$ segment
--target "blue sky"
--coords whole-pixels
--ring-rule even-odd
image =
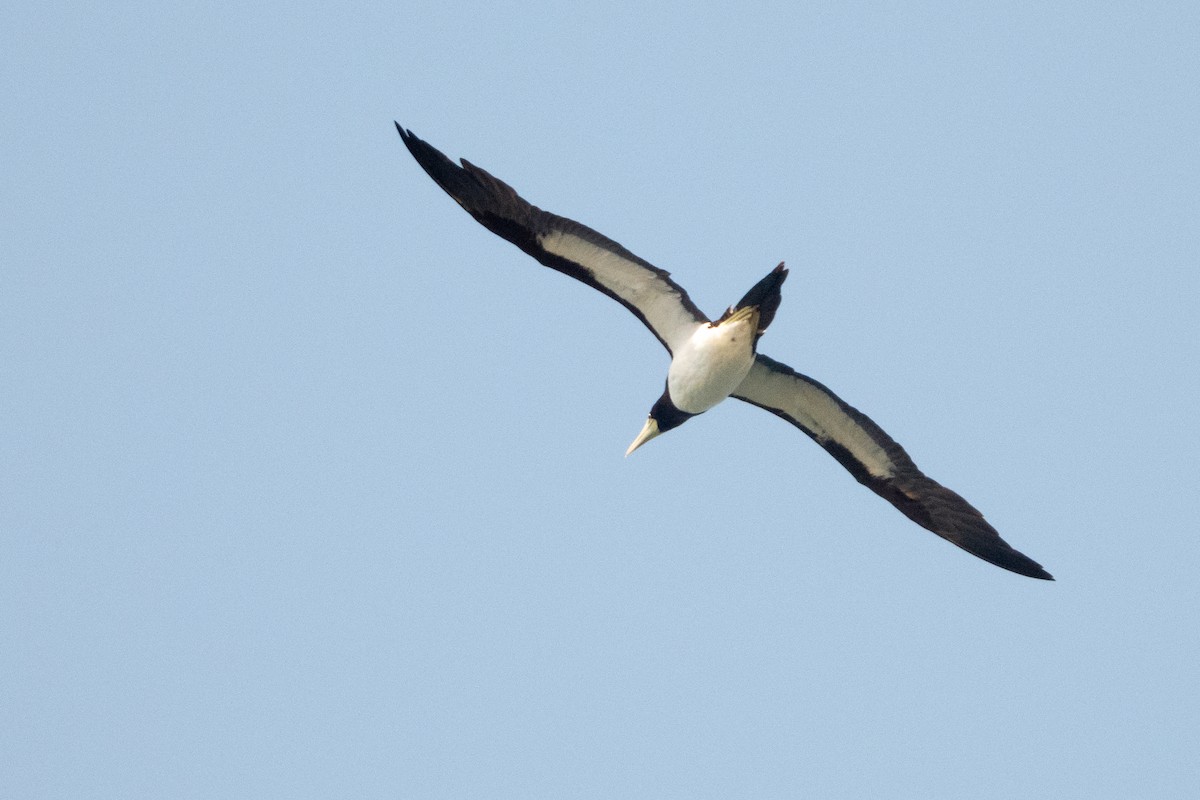
[[[290,5],[16,5],[0,13],[2,216],[0,241],[0,795],[25,798],[250,797],[1190,797],[1200,779],[1200,645],[1195,473],[1200,241],[1200,13],[1193,4],[703,4],[409,3],[300,8]],[[668,357],[634,318],[603,296],[545,269],[474,223],[421,172],[396,137],[392,121],[504,178],[535,204],[589,224],[675,275],[702,309],[717,314],[782,259],[793,272],[762,350],[825,383],[896,436],[923,469],[975,503],[1012,544],[1047,566],[1058,582],[1034,582],[986,565],[916,527],[791,427],[755,409],[730,403],[622,458],[662,385]]]

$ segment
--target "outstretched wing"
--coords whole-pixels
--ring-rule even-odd
[[[438,184],[484,227],[514,244],[546,266],[577,279],[615,299],[636,315],[672,353],[699,325],[709,321],[665,270],[658,269],[612,240],[577,222],[540,210],[520,197],[510,186],[463,159],[460,167],[445,155],[396,123],[397,130],[413,157]]]
[[[858,481],[889,501],[915,522],[970,553],[1004,569],[1034,578],[1054,580],[1039,564],[1008,545],[976,509],[956,493],[922,474],[902,447],[869,418],[841,400],[825,386],[760,353],[746,378],[732,396],[774,413],[798,427],[838,460]]]

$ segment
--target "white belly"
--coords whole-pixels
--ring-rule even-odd
[[[754,363],[753,343],[759,314],[737,314],[714,328],[706,324],[699,327],[674,356],[669,369],[667,383],[672,402],[682,411],[693,414],[702,413],[728,397],[741,383]]]

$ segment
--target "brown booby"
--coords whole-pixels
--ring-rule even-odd
[[[826,450],[860,482],[893,504],[913,521],[972,554],[999,567],[1034,578],[1054,580],[1039,564],[1011,547],[968,501],[920,471],[904,449],[874,422],[819,383],[756,351],[758,341],[773,319],[781,300],[781,287],[788,274],[782,262],[715,321],[708,319],[669,275],[587,226],[542,210],[525,201],[511,187],[464,159],[459,165],[397,123],[396,127],[408,150],[430,177],[485,228],[508,240],[546,266],[569,275],[615,299],[640,319],[668,350],[672,357],[663,393],[654,404],[644,425],[625,455],[731,396],[769,411],[796,426]]]

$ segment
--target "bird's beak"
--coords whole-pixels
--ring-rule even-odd
[[[646,442],[658,436],[661,432],[655,419],[650,416],[641,431],[629,447],[626,453],[626,457]]]

